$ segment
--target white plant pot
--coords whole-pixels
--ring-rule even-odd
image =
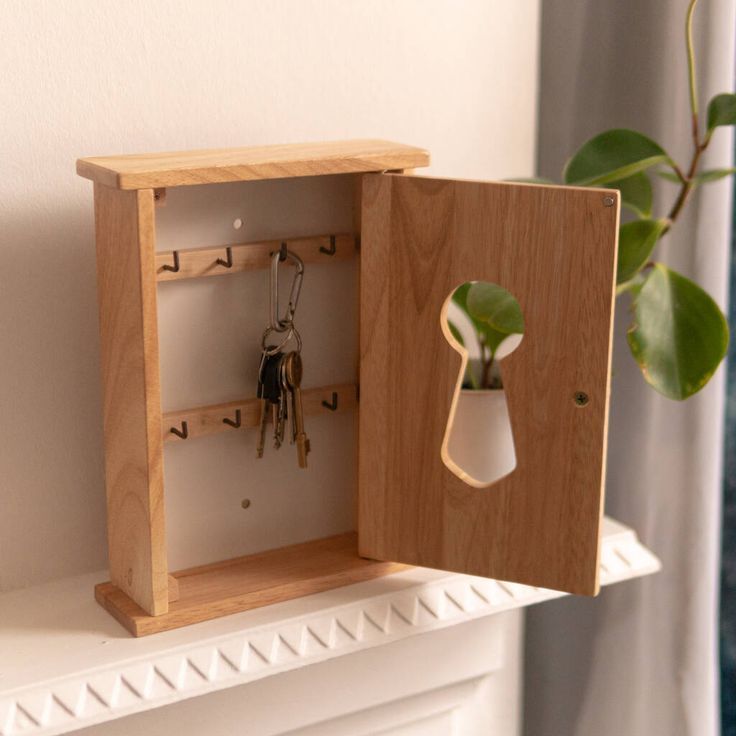
[[[464,390],[460,392],[447,447],[447,454],[456,467],[455,472],[464,480],[474,485],[487,485],[509,474],[517,466],[512,432],[505,393],[502,389],[494,390]]]

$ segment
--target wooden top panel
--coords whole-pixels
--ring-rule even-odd
[[[423,167],[429,164],[429,152],[419,148],[385,140],[356,140],[173,152],[83,158],[77,161],[77,174],[113,188],[126,189],[143,189],[253,180],[368,172]]]

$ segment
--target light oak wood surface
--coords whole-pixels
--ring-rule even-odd
[[[253,428],[259,426],[260,418],[260,402],[256,397],[241,400],[177,411],[168,412],[163,415],[162,432],[164,442],[175,441],[182,442],[198,437],[225,432],[232,432],[236,429],[223,422],[224,417],[236,421],[236,412],[240,410],[241,428]],[[322,387],[306,388],[302,390],[302,399],[303,411],[306,416],[354,411],[357,403],[357,389],[355,384],[337,384]],[[171,432],[171,427],[181,428],[183,422],[187,422],[188,436],[187,440],[182,439]],[[334,411],[323,405],[323,401],[331,405],[334,394],[337,399],[337,407]]]
[[[265,267],[280,241],[231,245],[232,269],[215,262],[227,257],[226,246],[180,250],[178,274],[162,268],[173,261],[173,252],[155,254],[154,187],[165,195],[165,187],[239,180],[409,169],[429,163],[423,150],[379,141],[349,142],[89,159],[79,161],[79,173],[94,179],[103,371],[111,582],[97,587],[97,599],[136,635],[163,630],[393,572],[405,562],[579,593],[596,593],[607,417],[618,194],[602,190],[436,180],[393,174],[357,175],[354,228],[361,241],[360,308],[362,408],[359,419],[359,552],[380,562],[358,559],[355,536],[326,539],[168,576],[165,547],[162,462],[163,441],[182,441],[169,430],[186,422],[190,438],[235,429],[222,421],[240,414],[241,428],[258,425],[258,401],[249,399],[161,414],[156,309],[156,281],[214,275]],[[441,326],[448,299],[459,284],[477,278],[501,284],[519,298],[527,323],[524,342],[502,365],[519,466],[488,489],[464,483],[445,446],[465,361]],[[287,244],[309,262],[355,255],[356,235],[336,234],[336,254],[327,256],[331,236],[291,239]],[[358,399],[355,383],[304,390],[305,413],[330,412],[322,403],[338,393],[338,411],[354,410]],[[585,407],[575,404],[575,394],[582,391],[590,398]]]
[[[363,556],[468,573],[582,594],[598,592],[599,537],[602,512],[619,194],[605,190],[459,181],[389,175],[363,176],[361,271],[361,398],[359,451],[359,549]],[[527,328],[521,345],[501,363],[518,464],[512,473],[486,489],[462,482],[446,451],[446,434],[464,370],[465,357],[449,344],[449,329],[441,327],[448,298],[461,283],[476,280],[490,281],[510,290],[521,304]],[[581,408],[574,400],[579,391],[587,393],[590,402]]]
[[[177,601],[179,597],[179,587],[178,580],[169,574],[167,577],[168,581],[168,598],[169,602]]]
[[[77,174],[107,186],[123,189],[142,189],[214,183],[336,174],[347,174],[427,166],[429,162],[429,154],[421,148],[380,140],[368,139],[265,146],[82,158],[77,161]]]
[[[383,576],[406,569],[404,565],[360,559],[357,553],[357,540],[354,532],[172,573],[179,586],[179,599],[171,601],[168,612],[159,616],[150,616],[114,585],[106,582],[95,587],[96,599],[135,636],[142,636],[183,626]]]
[[[220,276],[238,272],[270,268],[272,254],[279,249],[282,243],[286,243],[289,250],[295,253],[306,263],[325,263],[337,260],[345,260],[355,257],[357,253],[356,242],[357,236],[350,234],[339,234],[334,236],[326,235],[217,246],[178,250],[179,270],[174,272],[163,267],[174,265],[174,251],[160,251],[156,253],[156,276],[159,281],[168,281],[209,276]],[[217,262],[219,258],[227,262],[227,247],[231,250],[231,268]],[[334,244],[334,253],[324,251],[331,251]]]
[[[103,390],[109,566],[112,582],[152,615],[164,613],[168,605],[168,590],[164,514],[161,418],[154,248],[154,203],[152,190],[124,192],[96,184],[94,189],[99,312]]]

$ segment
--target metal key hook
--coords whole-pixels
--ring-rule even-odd
[[[286,247],[286,243],[282,243],[281,249],[272,253],[270,275],[270,326],[273,331],[282,332],[291,329],[300,294],[304,272],[304,264],[301,258]],[[279,263],[287,260],[292,262],[295,268],[295,272],[284,319],[280,319],[278,314],[279,306]]]

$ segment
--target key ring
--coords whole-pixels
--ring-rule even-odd
[[[282,243],[281,249],[273,253],[271,258],[270,281],[270,329],[277,332],[283,332],[293,328],[293,321],[299,299],[304,273],[304,264],[300,257],[287,249],[286,244]],[[289,259],[295,266],[295,272],[284,319],[280,319],[278,315],[279,301],[278,290],[279,279],[278,275],[279,263]]]
[[[297,347],[297,352],[301,352],[302,344],[301,338],[299,333],[295,326],[291,323],[290,325],[282,330],[275,330],[272,326],[267,327],[262,336],[261,344],[263,353],[269,356],[271,356],[281,351],[284,346],[294,337]],[[267,346],[266,341],[269,335],[274,332],[278,332],[282,333],[288,329],[286,336],[277,346]]]

